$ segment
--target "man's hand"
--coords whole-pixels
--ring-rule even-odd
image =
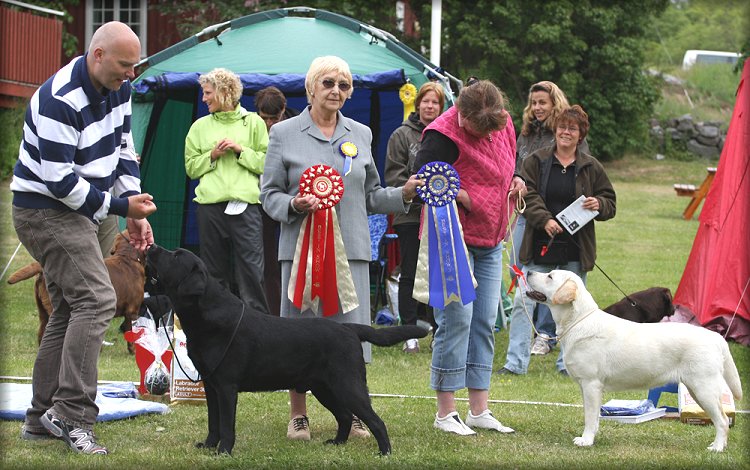
[[[128,208],[127,217],[135,219],[143,219],[155,212],[157,208],[153,202],[153,198],[150,194],[144,193],[128,197]]]
[[[144,252],[150,245],[154,244],[154,239],[150,223],[145,219],[136,219],[128,217],[126,220],[126,224],[128,231],[131,245],[140,253]]]

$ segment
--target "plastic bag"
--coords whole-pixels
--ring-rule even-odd
[[[144,378],[144,384],[148,392],[153,395],[163,395],[169,391],[170,374],[168,369],[161,359],[163,355],[169,347],[169,340],[166,334],[171,334],[172,326],[160,326],[157,330],[155,322],[150,312],[148,310],[146,315],[140,317],[132,323],[132,332],[138,336],[134,342],[153,355],[154,359],[153,363],[147,368]]]

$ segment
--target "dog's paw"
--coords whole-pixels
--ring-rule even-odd
[[[212,444],[207,441],[205,442],[197,442],[195,443],[195,447],[199,449],[212,449],[216,448],[217,444],[216,442]]]
[[[347,441],[343,441],[334,439],[330,439],[328,440],[327,440],[323,443],[330,445],[340,445],[345,443]]]
[[[583,447],[592,446],[594,442],[593,438],[589,438],[581,436],[582,437],[577,437],[573,439],[574,444],[580,447]]]
[[[714,452],[723,452],[726,446],[724,443],[714,441],[711,445],[707,447],[707,450]]]

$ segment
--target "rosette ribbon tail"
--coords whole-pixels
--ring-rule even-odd
[[[303,223],[304,227],[299,236],[297,246],[298,251],[295,255],[289,289],[289,294],[294,305],[301,310],[310,309],[317,311],[321,302],[323,316],[334,316],[339,310],[339,303],[343,312],[347,312],[356,308],[358,304],[337,218],[332,209],[324,209],[308,215]]]
[[[427,239],[429,267],[429,305],[442,309],[451,302],[459,301],[464,305],[474,300],[475,296],[473,279],[456,212],[455,201],[444,206],[432,207],[427,208]]]

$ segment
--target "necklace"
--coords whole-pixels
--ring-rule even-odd
[[[566,175],[567,171],[567,167],[575,163],[575,158],[572,158],[567,164],[563,163],[559,156],[556,153],[555,156],[558,161],[562,167],[561,173]]]

